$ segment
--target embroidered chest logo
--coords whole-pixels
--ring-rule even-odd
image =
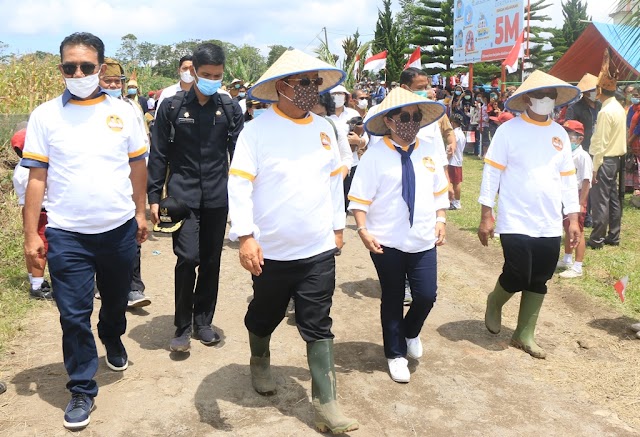
[[[327,150],[331,150],[331,142],[330,138],[325,132],[321,132],[320,135],[321,143],[323,147]]]
[[[423,165],[431,172],[435,172],[436,169],[435,164],[432,158],[430,157],[424,157],[422,160]]]
[[[562,140],[558,137],[553,137],[552,142],[554,148],[558,151],[562,151],[564,145]]]
[[[115,132],[121,132],[124,127],[123,121],[119,116],[115,115],[110,115],[109,117],[108,115],[106,122],[108,127]]]

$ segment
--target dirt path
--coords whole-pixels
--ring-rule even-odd
[[[338,389],[344,411],[360,420],[361,428],[353,436],[627,436],[640,434],[640,421],[636,413],[640,400],[638,364],[640,341],[632,340],[625,320],[594,300],[554,282],[540,317],[538,340],[550,355],[542,362],[507,346],[517,315],[517,297],[505,309],[503,333],[495,337],[487,332],[482,321],[486,294],[492,289],[501,267],[498,246],[485,250],[467,233],[449,229],[449,244],[439,251],[439,299],[422,333],[425,355],[420,362],[411,361],[412,379],[409,385],[395,384],[388,376],[382,346],[379,318],[379,288],[371,261],[354,231],[350,216],[351,227],[345,233],[346,246],[338,260],[338,278],[333,310]],[[129,327],[124,340],[130,359],[130,368],[121,374],[110,371],[103,362],[104,350],[99,345],[100,365],[97,377],[100,389],[90,427],[77,435],[116,436],[301,436],[314,435],[310,402],[310,383],[303,343],[295,327],[285,320],[272,337],[272,357],[280,393],[271,398],[263,398],[252,391],[248,367],[249,349],[243,319],[251,294],[250,277],[238,264],[236,245],[227,244],[223,253],[220,296],[214,322],[225,340],[215,348],[208,348],[193,340],[191,353],[185,358],[169,354],[168,343],[173,331],[173,257],[169,238],[158,238],[143,245],[143,276],[153,305],[128,315]],[[62,425],[62,414],[69,397],[64,388],[67,378],[62,362],[59,322],[55,307],[45,304],[27,322],[25,331],[0,359],[0,378],[9,382],[9,390],[0,397],[0,436],[54,436],[67,434]]]

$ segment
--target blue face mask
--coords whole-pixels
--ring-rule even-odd
[[[425,98],[428,98],[428,95],[426,90],[416,90],[418,91],[414,91],[414,94],[418,95]]]
[[[631,101],[631,103],[634,105],[636,105],[640,103],[640,98],[633,98],[632,96]]]
[[[576,149],[581,145],[573,142],[572,141],[571,146],[572,151],[576,150]]]
[[[246,95],[246,93],[244,92],[239,92],[238,95],[240,98],[244,98]]]
[[[265,108],[262,108],[258,109],[254,109],[253,112],[253,117],[254,119],[258,117],[259,115],[263,114],[266,110]]]
[[[122,90],[120,89],[103,89],[105,92],[106,93],[112,97],[117,98],[121,97],[122,95]]]
[[[456,95],[458,96],[462,94],[462,92],[458,90],[456,90],[455,92],[455,96]]]
[[[137,94],[137,89],[135,88],[128,88],[127,92],[129,96],[130,95],[134,95]]]
[[[197,87],[202,94],[206,96],[210,96],[216,93],[220,88],[222,84],[222,80],[214,80],[203,78],[201,78],[196,74],[197,81],[196,84]]]

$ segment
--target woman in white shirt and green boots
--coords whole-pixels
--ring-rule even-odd
[[[416,138],[418,131],[423,127],[438,120],[445,112],[444,106],[401,88],[393,89],[382,103],[371,110],[376,112],[365,122],[365,130],[371,135],[379,137],[363,156],[349,192],[349,208],[355,216],[357,231],[365,246],[369,250],[378,274],[382,291],[381,300],[381,317],[385,355],[388,361],[390,375],[393,381],[407,383],[410,379],[407,357],[418,359],[422,356],[423,350],[419,335],[426,319],[436,300],[437,280],[437,262],[436,247],[445,243],[445,210],[449,208],[448,183],[443,168],[446,163],[441,162],[434,144]],[[404,286],[405,276],[409,280],[414,299],[407,313],[403,316]]]

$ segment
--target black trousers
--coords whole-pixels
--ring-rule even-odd
[[[330,312],[335,285],[335,249],[306,259],[290,261],[277,261],[265,259],[261,276],[252,276],[254,295],[245,317],[245,325],[249,331],[259,337],[266,337],[272,333],[285,316],[289,300],[293,296],[295,304],[295,321],[301,336],[307,343],[334,337],[331,331],[332,323]]]
[[[177,335],[193,323],[196,327],[211,325],[218,295],[221,252],[225,233],[228,207],[209,209],[191,209],[191,214],[177,231],[172,234],[173,240],[173,249],[177,259],[175,270],[175,312],[174,323],[177,329]],[[196,267],[198,267],[197,282],[196,279]]]
[[[514,293],[524,290],[541,294],[547,294],[547,281],[554,275],[561,243],[561,237],[536,238],[519,234],[501,234],[500,239],[503,250],[504,258],[503,271],[499,278],[500,285],[508,292]]]
[[[619,243],[620,237],[622,210],[619,194],[619,173],[621,169],[621,157],[605,157],[602,164],[597,173],[597,183],[592,186],[590,192],[593,226],[590,241],[596,245],[602,245],[605,239],[613,243]]]
[[[348,206],[349,204],[348,195],[357,167],[357,165],[351,168],[349,173],[346,177],[343,182],[344,190],[345,208],[345,212],[348,212]]]
[[[136,255],[134,259],[133,266],[133,274],[130,289],[130,291],[136,290],[139,291],[144,292],[145,286],[142,280],[141,275],[141,246],[138,242],[137,248]]]

